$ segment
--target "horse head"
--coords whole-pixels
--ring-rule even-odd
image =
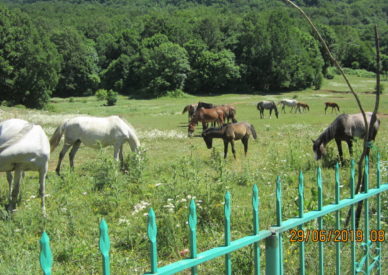
[[[212,142],[213,138],[208,135],[208,131],[206,129],[201,135],[203,138],[205,142],[208,149],[211,149],[212,147]]]
[[[188,124],[188,137],[192,137],[193,133],[195,129],[195,124],[193,122],[190,122],[189,126]]]
[[[313,150],[315,154],[315,159],[318,160],[322,158],[322,156],[326,154],[326,151],[323,144],[320,139],[316,139],[318,140],[312,140],[313,144]]]

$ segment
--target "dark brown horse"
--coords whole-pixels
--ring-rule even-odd
[[[299,102],[298,102],[296,107],[296,111],[294,112],[299,111],[301,114],[301,108],[302,108],[304,112],[307,108],[307,111],[311,110],[310,109],[308,104],[307,103]]]
[[[350,155],[352,155],[352,141],[355,137],[364,138],[366,130],[363,118],[361,113],[356,114],[342,114],[337,117],[329,126],[315,141],[313,139],[313,150],[315,154],[315,159],[318,160],[325,154],[325,147],[327,143],[335,138],[341,162],[343,159],[343,154],[342,150],[341,141],[345,141],[347,142]],[[374,140],[377,134],[380,124],[380,120],[377,118],[371,133],[370,132],[371,140]],[[366,112],[366,116],[369,124],[371,119],[372,113],[370,112]]]
[[[188,136],[191,137],[195,129],[195,126],[199,123],[197,122],[202,122],[203,129],[207,129],[207,123],[211,122],[215,122],[221,125],[224,123],[224,119],[225,117],[224,112],[223,110],[216,107],[217,108],[206,109],[202,107],[198,109],[197,109],[190,122],[188,128]]]
[[[236,154],[234,144],[234,140],[241,140],[244,146],[245,155],[247,154],[249,137],[252,135],[254,139],[257,139],[257,135],[253,125],[246,122],[240,122],[236,123],[226,124],[219,128],[210,128],[205,130],[202,134],[202,136],[206,144],[208,149],[212,149],[212,142],[213,138],[222,138],[224,143],[224,158],[227,158],[228,144],[231,143],[232,151],[234,157],[236,160]]]
[[[340,109],[338,104],[334,102],[327,102],[323,103],[325,104],[325,113],[326,115],[326,111],[330,106],[332,109],[332,113],[333,111],[334,110],[340,112]]]

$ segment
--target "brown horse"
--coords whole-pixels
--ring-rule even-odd
[[[224,121],[225,115],[223,110],[217,107],[216,108],[206,109],[202,107],[196,111],[191,120],[188,127],[188,136],[191,137],[195,129],[195,126],[199,123],[197,122],[202,122],[203,129],[207,129],[207,123],[211,122],[215,122],[221,125],[225,122]]]
[[[331,107],[332,109],[332,113],[333,111],[334,110],[340,112],[340,109],[338,104],[334,102],[327,102],[323,103],[325,104],[325,115],[326,113],[326,109],[327,111],[328,107]]]
[[[227,104],[223,104],[215,107],[218,108],[224,111],[224,116],[228,123],[229,123],[231,119],[233,123],[235,123],[237,122],[236,117],[236,110],[234,106]]]
[[[186,105],[183,110],[182,113],[183,115],[186,112],[188,112],[188,122],[189,120],[189,123],[192,118],[194,114],[197,109],[198,104],[188,104],[190,105]]]
[[[310,109],[308,104],[307,103],[299,102],[298,102],[296,107],[296,111],[294,112],[299,111],[299,113],[301,113],[301,109],[302,107],[304,112],[307,108],[307,111],[311,110]]]
[[[234,144],[234,140],[241,140],[244,146],[245,155],[247,154],[249,137],[252,135],[254,139],[257,139],[257,135],[253,125],[246,122],[240,122],[236,123],[226,124],[219,128],[210,128],[205,130],[202,134],[202,136],[206,144],[208,149],[212,149],[212,142],[213,138],[222,138],[224,143],[224,158],[228,157],[227,156],[228,148],[228,144],[231,143],[232,151],[234,157],[236,160],[236,154]]]

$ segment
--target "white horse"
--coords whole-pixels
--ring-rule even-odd
[[[41,203],[43,213],[45,213],[45,206],[44,202],[45,190],[45,179],[48,168],[48,163],[50,152],[50,148],[49,141],[41,126],[32,124],[24,120],[18,119],[10,119],[0,123],[0,172],[6,172],[9,185],[9,202],[8,210],[11,211],[16,208],[16,203],[19,192],[21,180],[25,171],[28,170],[38,171],[39,175]],[[12,175],[12,171],[14,171],[14,178]],[[12,181],[14,181],[13,187],[12,185]]]
[[[70,167],[74,169],[74,157],[82,142],[89,147],[97,148],[112,145],[114,146],[114,158],[122,163],[123,161],[123,143],[128,142],[132,151],[137,151],[140,144],[133,127],[117,116],[103,117],[91,117],[85,116],[83,117],[75,117],[61,124],[56,130],[50,140],[51,152],[53,152],[58,145],[63,134],[65,135],[64,145],[60,153],[56,171],[59,176],[60,172],[60,166],[63,158],[71,146],[72,148],[69,155],[70,163]]]
[[[296,107],[298,102],[296,101],[298,100],[290,99],[284,99],[282,100],[278,103],[279,104],[277,105],[282,104],[282,109],[281,109],[285,114],[285,106],[287,106],[291,107],[291,113],[294,107],[295,109]]]

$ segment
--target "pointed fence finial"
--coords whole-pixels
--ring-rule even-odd
[[[157,265],[157,241],[156,243],[157,230],[155,214],[152,208],[150,208],[148,215],[148,221],[147,232],[151,247],[150,250],[151,269],[151,273],[156,273],[158,268]]]
[[[99,226],[100,230],[99,248],[102,255],[103,261],[103,274],[105,275],[109,275],[110,273],[110,254],[109,256],[110,248],[110,240],[108,232],[108,226],[105,220],[106,219],[102,219]]]
[[[44,275],[51,275],[53,260],[52,254],[50,246],[50,241],[49,237],[45,231],[42,234],[40,241],[40,249],[41,247],[40,256],[40,265],[43,271]]]

